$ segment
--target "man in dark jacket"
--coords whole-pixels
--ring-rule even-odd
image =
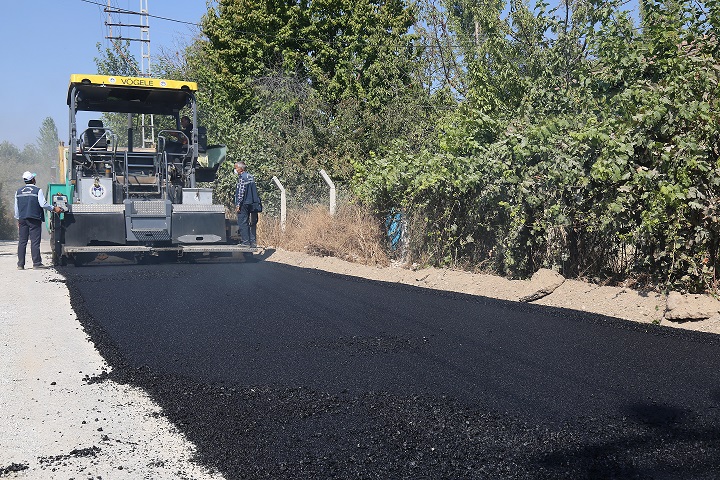
[[[26,249],[29,238],[31,245],[31,255],[34,269],[46,268],[42,263],[40,251],[41,231],[44,214],[43,209],[57,213],[62,211],[59,207],[48,204],[42,190],[36,186],[36,174],[27,171],[22,175],[25,185],[16,191],[14,209],[19,229],[18,258],[17,268],[22,271],[25,265]]]
[[[256,230],[258,218],[258,214],[262,209],[261,203],[258,195],[254,177],[247,172],[246,164],[242,162],[237,162],[234,166],[235,173],[238,177],[235,195],[235,202],[237,213],[237,218],[240,237],[240,244],[245,246],[256,247]]]

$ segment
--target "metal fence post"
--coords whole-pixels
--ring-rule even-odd
[[[277,177],[273,175],[272,179],[279,189],[280,189],[281,197],[280,218],[281,230],[285,232],[286,220],[286,193],[285,189]]]
[[[336,209],[336,192],[335,185],[325,171],[322,168],[319,172],[329,187],[330,189],[330,214],[334,216]]]

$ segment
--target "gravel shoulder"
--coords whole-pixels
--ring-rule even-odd
[[[4,292],[0,301],[0,340],[3,352],[0,364],[0,452],[0,477],[18,479],[82,478],[221,479],[220,475],[210,473],[193,463],[194,447],[163,416],[160,408],[140,389],[107,380],[97,382],[92,379],[110,369],[85,335],[71,307],[63,277],[52,269],[17,271],[16,266],[16,242],[4,241],[0,243],[0,291]],[[49,251],[42,251],[46,264],[50,262]]]

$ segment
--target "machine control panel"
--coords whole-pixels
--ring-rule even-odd
[[[61,208],[63,212],[68,212],[69,209],[67,196],[63,194],[54,194],[52,198],[52,200],[53,206],[57,206]]]

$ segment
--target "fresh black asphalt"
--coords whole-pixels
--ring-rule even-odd
[[[496,478],[720,478],[720,342],[715,336],[570,311],[385,283],[260,261],[255,263],[173,264],[63,268],[74,307],[87,333],[114,370],[108,377],[142,387],[160,404],[166,416],[198,446],[198,460],[229,478],[455,479]]]

